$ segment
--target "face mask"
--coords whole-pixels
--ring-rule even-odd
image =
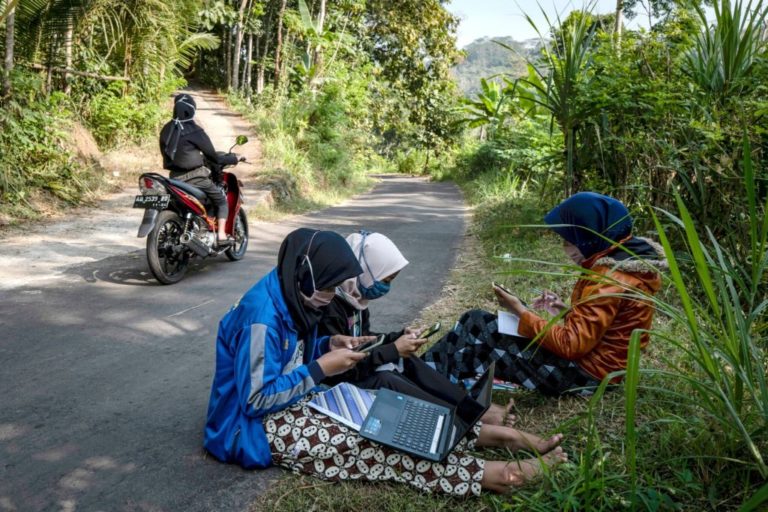
[[[362,238],[360,245],[360,251],[358,259],[361,263],[365,265],[372,279],[375,279],[371,287],[363,287],[358,278],[358,288],[363,298],[369,300],[373,300],[381,297],[387,294],[390,290],[390,283],[386,283],[382,281],[376,281],[374,275],[369,266],[366,259],[364,250],[365,246],[365,240],[370,233],[364,230],[361,230]]]
[[[365,299],[369,300],[373,300],[382,297],[390,291],[390,283],[386,283],[381,281],[375,281],[371,287],[364,287],[358,281],[358,288],[361,294]]]
[[[314,309],[319,309],[328,305],[329,305],[335,296],[335,291],[325,291],[315,290],[311,297],[308,297],[302,293],[301,294],[302,299],[304,304]]]
[[[583,256],[578,247],[572,244],[568,244],[563,247],[566,254],[578,265],[579,265],[587,259]]]
[[[314,309],[319,309],[328,305],[329,305],[335,296],[335,290],[327,291],[318,290],[316,286],[312,265],[308,253],[315,235],[318,233],[316,232],[310,240],[307,251],[304,258],[309,271],[313,292],[311,297],[306,296],[303,292],[299,291],[304,304]]]

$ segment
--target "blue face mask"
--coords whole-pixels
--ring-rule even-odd
[[[365,287],[361,285],[358,280],[358,288],[361,294],[365,299],[369,300],[373,300],[381,297],[387,294],[390,290],[390,283],[386,283],[381,281],[375,281],[371,287]]]

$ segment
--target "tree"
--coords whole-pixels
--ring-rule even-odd
[[[232,75],[230,81],[233,89],[238,90],[240,85],[239,78],[240,63],[242,55],[242,46],[244,37],[245,19],[245,13],[249,0],[240,0],[240,5],[238,11],[238,15],[235,30],[236,34],[232,62]]]
[[[13,69],[14,61],[15,7],[11,4],[10,7],[4,14],[6,23],[6,31],[5,52],[3,76],[2,96],[5,97],[9,96],[11,91],[11,73]]]
[[[461,54],[456,48],[456,30],[459,20],[448,12],[439,0],[371,0],[365,4],[366,48],[381,77],[389,86],[393,95],[406,110],[410,128],[404,127],[400,118],[398,131],[415,130],[413,139],[426,149],[438,151],[454,134],[452,128],[442,123],[452,117],[451,112],[458,99],[455,86],[449,75],[449,71],[458,61]]]
[[[541,61],[529,61],[529,76],[521,80],[530,90],[524,97],[536,103],[549,112],[563,133],[566,175],[565,192],[567,196],[578,190],[581,184],[581,176],[575,162],[577,133],[582,123],[590,114],[590,105],[579,100],[578,93],[589,78],[588,71],[591,64],[593,39],[598,25],[587,6],[586,10],[572,12],[564,21],[557,18],[557,25],[551,23],[545,12],[544,15],[555,38],[550,44],[544,44]],[[531,18],[526,16],[533,28],[539,33],[542,40],[541,33]]]

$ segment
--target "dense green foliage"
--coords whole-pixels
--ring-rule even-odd
[[[765,6],[762,2],[716,1],[712,20],[693,3],[652,2],[650,6],[662,15],[651,30],[615,32],[615,18],[579,10],[540,29],[549,42],[539,57],[529,59],[529,75],[515,81],[512,70],[499,86],[482,82],[480,92],[462,106],[466,126],[475,128],[475,138],[459,151],[452,175],[464,183],[470,199],[478,204],[477,225],[491,255],[511,254],[521,258],[520,269],[538,268],[538,280],[550,280],[554,269],[544,261],[533,261],[524,248],[520,229],[509,230],[530,194],[551,205],[575,190],[594,190],[620,197],[635,211],[640,231],[662,239],[672,264],[665,291],[654,300],[659,314],[652,343],[664,347],[628,373],[624,404],[596,399],[563,428],[588,440],[575,465],[550,479],[554,490],[519,494],[513,502],[534,510],[693,509],[758,509],[767,498],[765,453],[768,448],[768,395],[765,381],[768,329],[764,320],[768,287],[766,241],[768,230],[768,172],[765,165],[766,63]],[[623,424],[604,423],[606,412],[617,414],[616,404],[624,408]],[[541,207],[534,207],[539,216],[522,222],[540,223]],[[643,2],[624,2],[624,8],[635,8]]]
[[[35,208],[25,198],[45,190],[76,205],[93,186],[105,181],[101,169],[76,157],[75,142],[71,136],[73,123],[81,123],[91,130],[101,148],[108,149],[125,142],[138,141],[156,134],[163,114],[162,101],[182,83],[180,75],[198,49],[216,47],[218,40],[213,36],[200,31],[196,13],[202,5],[202,0],[144,0],[127,3],[121,0],[5,0],[0,3],[0,19],[3,23],[0,47],[4,56],[0,127],[4,139],[0,162],[3,178],[0,184],[0,199],[14,214],[33,215]]]
[[[765,145],[766,80],[765,40],[760,36],[765,10],[725,1],[719,3],[713,28],[704,28],[706,13],[677,7],[649,32],[624,31],[619,44],[612,31],[613,21],[577,11],[564,20],[550,20],[556,28],[540,28],[543,35],[551,33],[554,38],[538,59],[530,59],[528,76],[518,81],[508,80],[500,92],[505,97],[502,108],[485,122],[506,127],[494,134],[486,130],[481,136],[492,135],[489,145],[514,147],[513,139],[505,140],[520,127],[524,131],[530,130],[524,120],[542,119],[541,126],[561,132],[563,144],[553,152],[539,146],[541,159],[558,161],[541,192],[547,194],[589,189],[613,194],[633,205],[650,204],[664,208],[674,208],[673,191],[678,191],[695,218],[718,234],[730,230],[734,219],[745,217],[741,178],[741,143],[745,128],[752,144],[758,179],[764,184],[763,154]],[[468,107],[467,123],[477,120],[476,108]],[[757,186],[764,195],[765,184]]]
[[[90,188],[98,184],[99,177],[90,172],[88,166],[73,161],[72,150],[67,138],[73,122],[72,112],[68,108],[67,98],[61,94],[39,97],[40,81],[24,75],[13,82],[18,89],[24,92],[0,109],[0,145],[3,149],[0,158],[0,189],[2,201],[14,206],[17,215],[33,215],[35,208],[35,191],[44,190],[65,201],[74,204],[80,201]],[[57,116],[51,116],[51,111],[57,111]]]

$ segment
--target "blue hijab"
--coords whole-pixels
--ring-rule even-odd
[[[621,202],[611,197],[592,192],[579,192],[565,200],[551,210],[545,217],[545,222],[560,236],[577,247],[586,259],[609,248],[625,239],[631,234],[633,222],[628,210]]]

